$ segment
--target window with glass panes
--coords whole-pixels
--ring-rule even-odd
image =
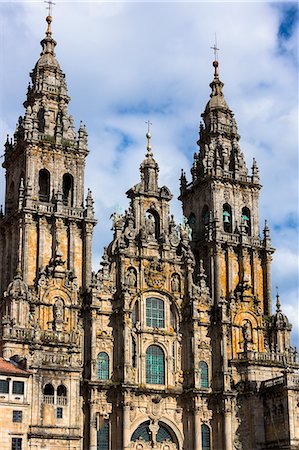
[[[9,393],[9,381],[7,380],[0,380],[0,393]]]
[[[97,432],[97,450],[110,450],[109,441],[109,424],[108,420],[105,420],[104,423]]]
[[[204,424],[201,427],[202,446],[202,450],[211,450],[210,437],[210,430],[208,426]]]
[[[97,367],[98,371],[98,379],[101,380],[108,380],[109,378],[109,357],[107,353],[105,352],[100,352],[98,355]]]
[[[11,450],[22,450],[22,438],[12,438],[12,443]]]
[[[151,345],[146,352],[146,383],[151,384],[165,384],[165,368],[164,355],[163,351],[160,347],[155,345]]]
[[[63,408],[61,407],[57,407],[56,412],[56,418],[58,419],[62,419],[63,417]]]
[[[206,362],[202,361],[201,360],[199,364],[200,372],[200,387],[207,388],[209,387],[208,370],[208,366]]]
[[[13,394],[23,395],[24,393],[24,382],[18,381],[13,381]]]
[[[164,315],[164,304],[163,300],[156,298],[147,298],[146,301],[146,322],[147,326],[151,327],[164,328],[165,324]]]
[[[14,422],[21,423],[22,421],[22,411],[18,410],[13,410],[13,416],[12,421]]]

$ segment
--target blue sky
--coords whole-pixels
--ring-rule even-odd
[[[160,167],[160,184],[169,186],[174,196],[172,207],[178,222],[182,217],[181,207],[177,200],[179,185],[178,181],[181,167],[188,173],[196,146],[200,116],[209,97],[213,55],[211,49],[216,31],[219,47],[220,73],[227,102],[235,114],[247,165],[251,167],[253,155],[257,160],[263,186],[260,198],[260,225],[267,217],[276,251],[273,261],[273,286],[279,286],[283,308],[293,323],[295,331],[294,340],[298,340],[298,78],[298,7],[297,3],[231,2],[61,2],[57,0],[54,8],[53,33],[58,43],[56,50],[57,57],[66,76],[71,102],[69,107],[78,128],[81,118],[88,128],[90,153],[86,169],[86,186],[92,189],[99,223],[96,228],[94,242],[94,269],[98,268],[104,245],[109,243],[111,236],[109,217],[116,208],[124,209],[129,205],[124,192],[139,180],[139,166],[145,151],[146,120],[152,120],[153,150]],[[1,66],[0,115],[0,130],[3,143],[7,133],[12,134],[18,117],[23,111],[22,103],[25,98],[29,75],[40,53],[40,41],[44,34],[46,9],[43,2],[0,2],[0,24]],[[4,179],[2,175],[0,192],[3,199]]]

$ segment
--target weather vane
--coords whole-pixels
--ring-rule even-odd
[[[146,132],[150,133],[150,125],[152,125],[152,124],[149,120],[144,122],[148,125],[148,131]]]
[[[215,32],[215,42],[213,47],[209,47],[214,51],[214,56],[216,62],[218,59],[218,54],[219,48],[217,46],[217,37]]]
[[[48,12],[48,16],[52,16],[52,6],[56,4],[51,0],[44,0],[44,4],[45,2],[48,6],[47,5]]]

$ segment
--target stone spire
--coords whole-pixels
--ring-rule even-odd
[[[153,156],[151,145],[151,135],[149,129],[146,135],[147,141],[147,150],[145,158],[141,164],[140,168],[141,176],[141,182],[143,186],[143,190],[146,192],[158,193],[158,175],[159,169],[158,165]]]
[[[49,14],[46,19],[47,25],[45,36],[41,42],[42,51],[38,60],[34,68],[30,74],[31,80],[28,87],[26,99],[24,103],[25,111],[25,116],[19,118],[14,136],[14,144],[31,143],[36,143],[42,141],[66,147],[77,147],[77,137],[74,125],[73,117],[69,114],[67,109],[70,98],[68,95],[65,75],[61,69],[55,54],[56,41],[53,39],[51,26],[52,22],[52,18]],[[81,150],[87,153],[87,143]]]
[[[211,92],[209,100],[202,115],[203,121],[200,125],[200,128],[198,144],[200,149],[199,154],[195,152],[193,167],[191,170],[193,182],[200,178],[211,176],[223,177],[233,179],[239,179],[246,182],[250,181],[258,183],[258,170],[255,161],[253,177],[248,177],[248,172],[242,151],[239,145],[239,136],[236,123],[233,112],[228,106],[223,93],[223,83],[219,77],[219,64],[217,60],[213,61],[214,72],[214,78],[210,84]]]

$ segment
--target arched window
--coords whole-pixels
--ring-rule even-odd
[[[50,192],[50,174],[48,170],[44,169],[43,169],[39,171],[39,200],[43,202],[49,202]]]
[[[109,422],[108,420],[104,420],[100,426],[99,430],[97,432],[97,450],[109,450]]]
[[[208,367],[207,363],[203,361],[200,361],[199,365],[200,373],[200,387],[204,388],[208,388],[209,386]]]
[[[160,299],[156,298],[147,298],[146,301],[146,322],[147,326],[151,327],[164,328],[165,324],[164,315],[164,301]]]
[[[142,423],[134,432],[131,438],[131,441],[134,442],[140,439],[144,440],[146,442],[150,442],[150,431],[149,429],[150,421],[145,421],[147,422]]]
[[[135,325],[136,325],[136,324],[138,320],[138,302],[136,301],[133,307],[132,312],[132,324]]]
[[[156,433],[155,440],[150,429],[150,421],[148,420],[139,425],[132,435],[131,442],[134,442],[140,439],[146,442],[150,442],[154,440],[159,443],[167,441],[174,442],[177,446],[177,440],[174,434],[170,428],[165,424],[161,422],[158,422],[159,427]]]
[[[249,208],[245,207],[243,208],[242,209],[242,223],[244,226],[246,234],[250,236],[251,234],[251,217]]]
[[[57,404],[60,405],[66,405],[67,403],[67,390],[65,386],[63,385],[59,385],[57,389]]]
[[[52,384],[46,384],[43,391],[44,395],[50,395],[54,396],[54,388]]]
[[[108,380],[109,378],[109,357],[107,353],[105,352],[100,352],[98,355],[97,361],[98,377],[99,380]]]
[[[71,206],[73,206],[73,176],[67,173],[63,175],[62,185],[63,201],[64,205]]]
[[[11,181],[10,185],[9,186],[7,198],[6,207],[8,213],[11,212],[12,209],[14,204],[15,190],[15,186],[14,181]]]
[[[44,403],[49,404],[54,404],[54,389],[53,385],[49,383],[44,386],[43,393],[43,397]]]
[[[190,241],[194,235],[195,230],[196,226],[196,217],[194,213],[191,213],[188,219],[188,223],[191,229],[191,232],[189,237]]]
[[[166,426],[160,422],[159,421],[159,426],[160,424],[156,437],[156,441],[160,443],[169,440],[167,441],[174,442],[174,439],[172,434],[168,427],[166,429]]]
[[[146,383],[151,384],[165,384],[165,366],[164,355],[163,351],[160,347],[155,345],[148,346],[146,353]]]
[[[232,231],[232,215],[231,206],[227,203],[226,202],[223,206],[223,228],[225,232],[231,233]]]
[[[211,450],[211,442],[210,433],[210,429],[206,424],[202,424],[201,427],[202,446],[202,450]]]
[[[202,210],[202,221],[204,225],[208,225],[209,221],[209,207],[206,205],[205,205]]]
[[[136,341],[134,337],[132,337],[132,367],[136,368]]]

